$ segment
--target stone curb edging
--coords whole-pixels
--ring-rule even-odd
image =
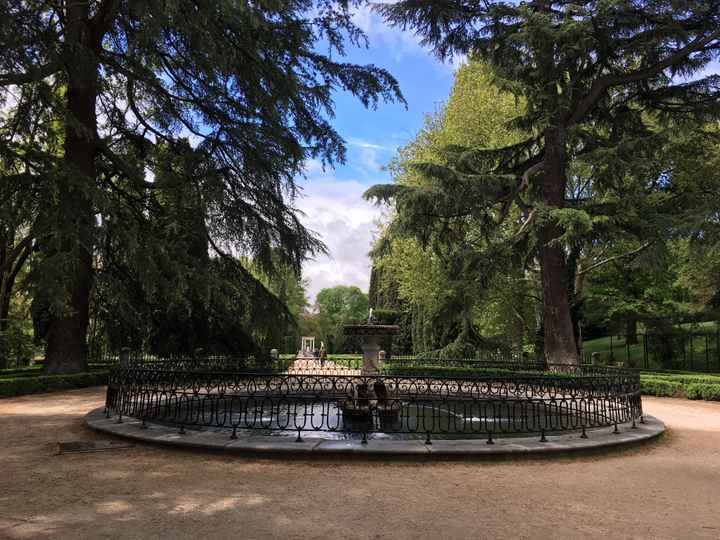
[[[369,440],[367,445],[358,440],[334,440],[306,438],[300,443],[290,438],[262,437],[249,437],[239,434],[237,440],[230,439],[228,430],[187,430],[185,434],[179,434],[177,428],[148,423],[146,429],[142,429],[140,420],[127,417],[119,424],[115,418],[106,419],[103,406],[85,415],[85,422],[88,427],[99,432],[150,443],[237,453],[278,453],[300,455],[339,454],[405,456],[519,456],[586,451],[635,444],[653,439],[663,434],[665,430],[665,424],[652,416],[644,416],[645,424],[638,424],[635,430],[628,424],[618,425],[619,433],[613,433],[613,428],[600,428],[587,430],[588,439],[581,438],[579,433],[571,433],[555,436],[547,436],[547,442],[540,442],[538,437],[496,439],[491,446],[483,439],[433,440],[430,446],[419,440]]]

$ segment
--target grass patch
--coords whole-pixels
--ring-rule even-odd
[[[583,355],[589,359],[593,353],[598,353],[600,362],[604,363],[615,362],[622,362],[627,366],[641,366],[644,360],[644,350],[641,335],[637,344],[626,344],[625,337],[608,336],[583,342]]]
[[[647,359],[647,367],[651,369],[659,369],[675,367],[682,369],[710,370],[715,369],[720,370],[720,334],[718,334],[718,322],[706,322],[697,324],[689,323],[680,325],[679,329],[688,333],[683,337],[677,336],[673,338],[670,356],[664,357],[658,336],[652,334],[646,339],[642,333],[638,333],[638,344],[628,344],[623,336],[607,336],[583,342],[583,356],[588,362],[593,353],[597,353],[596,358],[602,364],[622,362],[625,367],[643,368]]]

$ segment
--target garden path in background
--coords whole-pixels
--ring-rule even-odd
[[[663,439],[644,446],[595,455],[515,461],[399,462],[328,460],[288,460],[216,454],[137,444],[131,449],[92,453],[54,455],[56,441],[107,439],[83,427],[83,415],[103,403],[104,389],[97,388],[0,400],[0,538],[93,538],[244,538],[439,539],[460,538],[720,538],[720,404],[650,397],[643,400],[647,412],[664,420],[669,428]]]

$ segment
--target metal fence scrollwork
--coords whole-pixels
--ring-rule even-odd
[[[201,361],[172,360],[147,362],[138,361],[114,368],[110,376],[106,404],[108,414],[151,422],[177,426],[179,430],[217,428],[227,429],[234,436],[244,431],[294,435],[299,438],[311,432],[337,438],[367,437],[369,433],[398,438],[450,438],[497,437],[548,434],[616,425],[642,419],[639,372],[633,370],[594,366],[546,366],[486,364],[475,372],[451,373],[460,361],[435,361],[427,373],[407,363],[388,364],[386,372],[368,375],[351,366],[300,364],[286,362],[273,367],[255,365],[245,360],[214,358]]]

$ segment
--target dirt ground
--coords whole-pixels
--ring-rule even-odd
[[[83,426],[83,415],[103,402],[103,388],[0,400],[0,538],[235,538],[432,539],[463,538],[720,538],[720,403],[650,398],[644,400],[646,412],[664,420],[670,430],[661,440],[636,448],[586,456],[486,462],[396,462],[331,460],[295,461],[194,452],[139,444],[130,449],[92,453],[54,455],[55,442],[102,438]]]

